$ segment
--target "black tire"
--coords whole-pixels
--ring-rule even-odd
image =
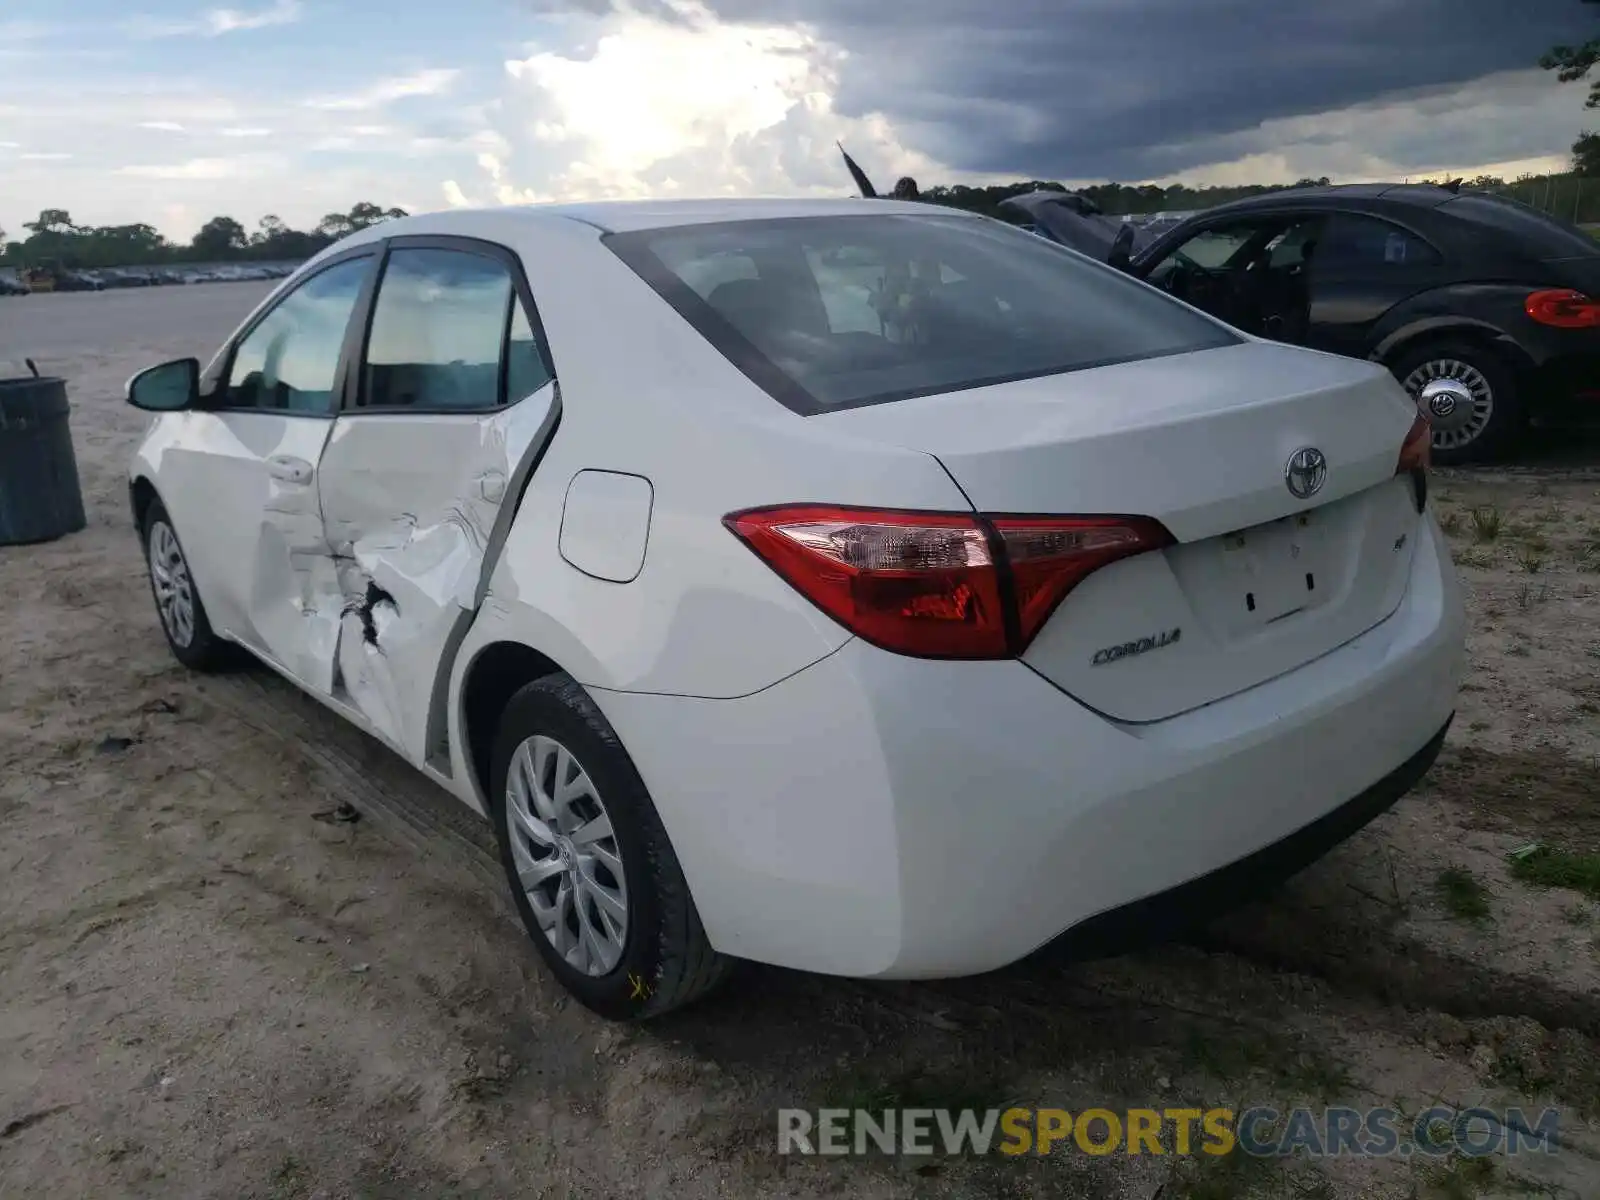
[[[238,666],[242,660],[242,654],[234,645],[216,636],[211,626],[202,600],[192,578],[172,521],[160,501],[153,499],[144,514],[140,531],[140,540],[144,551],[146,571],[159,622],[173,655],[188,669],[209,673],[223,671]],[[151,560],[152,535],[159,525],[170,531],[187,576],[193,615],[193,630],[187,641],[175,633],[161,604]]]
[[[1389,364],[1393,374],[1415,398],[1427,380],[1421,376],[1431,364],[1458,364],[1487,387],[1491,409],[1486,424],[1469,440],[1462,442],[1446,434],[1445,420],[1437,417],[1432,451],[1433,461],[1444,466],[1488,461],[1508,455],[1515,449],[1527,427],[1527,415],[1516,371],[1494,349],[1466,338],[1429,338],[1406,348]]]
[[[711,949],[670,841],[638,772],[607,721],[580,685],[564,672],[527,684],[512,697],[501,717],[493,748],[489,799],[507,882],[527,933],[552,973],[577,1000],[599,1015],[615,1020],[638,1020],[658,1016],[710,993],[728,974],[732,961]],[[529,837],[512,829],[506,790],[513,756],[526,739],[540,734],[562,745],[588,774],[609,818],[627,889],[627,924],[620,958],[606,974],[590,975],[567,962],[542,930],[513,860],[512,837]]]

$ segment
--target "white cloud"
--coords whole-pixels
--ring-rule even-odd
[[[299,20],[303,10],[299,0],[276,0],[269,8],[252,11],[228,9],[215,9],[207,12],[204,19],[213,35],[242,30],[250,30],[293,23]]]
[[[630,12],[566,20],[572,44],[564,50],[543,49],[506,65],[509,92],[475,145],[487,197],[499,202],[710,194],[846,194],[852,189],[833,141],[841,138],[875,175],[918,173],[953,182],[956,176],[908,149],[884,117],[843,118],[833,107],[843,52],[804,26],[722,24],[697,0],[671,0],[675,20]],[[472,202],[471,192],[454,179],[444,185],[444,199],[454,205]]]
[[[1584,90],[1555,86],[1546,72],[1531,70],[1495,74],[1467,85],[1433,89],[1310,116],[1269,121],[1245,133],[1215,141],[1210,165],[1182,173],[1186,183],[1225,185],[1285,181],[1327,175],[1339,182],[1389,181],[1421,176],[1490,174],[1511,180],[1521,174],[1566,170],[1571,154],[1563,152],[1584,125]]]
[[[311,108],[330,111],[362,111],[380,108],[395,101],[413,97],[442,95],[450,90],[461,72],[454,69],[433,68],[418,71],[409,75],[383,79],[357,92],[313,98],[305,103]]]
[[[159,38],[185,36],[215,37],[234,32],[253,30],[295,23],[301,18],[304,8],[299,0],[275,0],[269,7],[252,10],[221,8],[207,10],[190,19],[168,20],[146,16],[136,17],[125,23],[125,30],[133,36],[143,38]]]
[[[117,168],[113,174],[131,178],[170,180],[215,180],[239,178],[252,174],[256,163],[248,158],[193,158],[182,163],[133,165]]]
[[[59,31],[58,27],[41,22],[29,20],[0,21],[0,45],[44,39]]]
[[[19,159],[26,161],[62,161],[72,159],[72,154],[63,152],[31,152],[18,155]]]
[[[177,122],[161,120],[139,122],[139,128],[157,131],[179,133],[184,131],[185,127]]]
[[[253,138],[270,136],[273,131],[269,128],[261,127],[225,127],[217,131],[220,136],[231,138]]]

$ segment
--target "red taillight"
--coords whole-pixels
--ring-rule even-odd
[[[1428,419],[1419,413],[1416,417],[1402,444],[1395,474],[1418,470],[1426,470],[1431,464],[1431,427]]]
[[[987,519],[1000,536],[1015,595],[1020,649],[1026,647],[1069,591],[1095,571],[1116,560],[1171,544],[1173,538],[1161,524],[1147,518],[1113,517],[1032,517],[994,516]]]
[[[993,659],[1019,655],[1063,598],[1089,574],[1114,560],[1172,543],[1162,525],[1146,518],[997,516],[868,509],[802,504],[744,511],[727,516],[724,523],[797,590],[856,635],[883,648],[903,654],[935,658]]]
[[[1400,451],[1395,475],[1410,474],[1413,486],[1415,506],[1419,514],[1425,509],[1427,500],[1427,471],[1431,463],[1431,426],[1427,418],[1419,412],[1405,438]]]
[[[1600,328],[1600,301],[1578,291],[1566,289],[1540,290],[1529,295],[1525,303],[1525,312],[1531,319],[1548,326],[1571,329]]]

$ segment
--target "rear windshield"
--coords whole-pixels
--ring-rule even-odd
[[[1236,344],[1242,340],[1225,327],[1118,272],[999,222],[940,215],[868,214],[718,223],[611,234],[605,239],[614,251],[705,338],[773,397],[803,415]]]
[[[1468,194],[1446,201],[1441,210],[1456,216],[1487,225],[1518,240],[1532,257],[1546,260],[1600,255],[1600,246],[1580,228],[1507,197],[1483,194]]]

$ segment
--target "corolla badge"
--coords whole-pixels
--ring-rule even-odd
[[[1105,647],[1095,652],[1091,659],[1091,665],[1100,666],[1168,647],[1179,642],[1181,635],[1181,628],[1176,627],[1169,630],[1159,632],[1117,645]]]
[[[1315,447],[1305,447],[1293,452],[1286,465],[1284,475],[1287,488],[1297,499],[1307,499],[1319,492],[1324,485],[1327,475],[1327,461],[1323,453]]]

